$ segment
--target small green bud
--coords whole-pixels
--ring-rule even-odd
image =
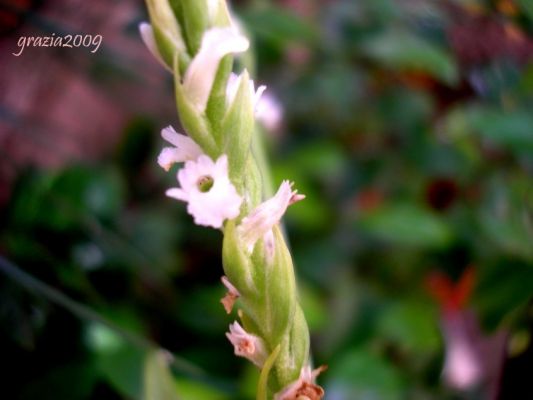
[[[167,0],[146,0],[147,5],[153,30],[154,37],[161,57],[167,66],[172,67],[175,53],[180,53],[182,60],[186,61],[187,59],[185,43],[182,36],[179,24],[170,5]]]
[[[250,151],[252,136],[254,128],[254,92],[253,82],[249,78],[247,71],[244,71],[240,77],[230,80],[229,85],[227,102],[229,107],[223,120],[221,125],[221,129],[223,136],[223,152],[228,154],[230,165],[229,171],[231,180],[236,183],[238,189],[242,189],[242,183],[243,173]]]
[[[274,255],[272,260],[267,253],[271,251],[263,241],[263,246],[257,246],[254,252],[254,267],[262,272],[259,276],[263,277],[264,294],[262,315],[265,334],[268,342],[271,347],[276,346],[289,331],[296,307],[296,285],[291,256],[287,248],[279,226],[274,226],[272,230],[273,236]]]
[[[207,12],[208,8],[206,0],[181,0],[181,8],[183,15],[183,25],[185,29],[185,36],[186,34],[188,48],[191,55],[195,55],[199,50],[204,32],[208,29],[209,23],[209,18]]]
[[[253,267],[250,259],[246,253],[239,236],[235,221],[228,221],[224,228],[224,237],[222,253],[222,258],[224,271],[228,278],[241,294],[241,301],[251,296],[255,297],[258,293],[256,285],[252,276],[252,271]]]

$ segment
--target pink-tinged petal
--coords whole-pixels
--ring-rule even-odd
[[[242,239],[249,252],[251,252],[256,242],[267,234],[271,230],[274,225],[278,223],[284,214],[288,206],[299,200],[303,199],[302,195],[298,195],[297,192],[292,190],[292,184],[288,181],[283,181],[274,197],[264,202],[251,211],[249,215],[245,217],[239,227],[239,231]]]
[[[160,166],[167,171],[169,171],[172,165],[176,163],[180,162],[180,153],[178,149],[169,147],[165,147],[161,152],[158,157],[157,161]]]
[[[166,191],[166,195],[169,197],[170,197],[183,201],[188,201],[188,196],[186,192],[179,188],[171,188]]]
[[[274,400],[319,400],[323,398],[324,394],[324,390],[314,382],[318,375],[328,368],[326,366],[322,366],[312,371],[310,366],[304,366],[301,371],[298,379],[294,382],[290,384],[280,392],[275,395]]]
[[[163,138],[175,147],[171,148],[166,148],[159,154],[158,162],[162,167],[168,171],[172,164],[195,160],[203,154],[202,150],[190,137],[177,133],[170,125],[161,131],[161,134]]]
[[[256,116],[258,120],[268,131],[273,132],[277,132],[280,128],[282,123],[284,111],[283,107],[278,99],[273,96],[270,92],[267,92],[258,100],[256,108]]]
[[[262,339],[255,335],[247,333],[240,325],[236,320],[233,324],[230,324],[230,331],[225,334],[234,347],[234,354],[248,359],[251,361],[257,366],[261,368],[268,356],[265,345]]]
[[[443,322],[443,328],[445,348],[445,361],[443,371],[443,376],[447,384],[451,387],[461,390],[468,390],[473,388],[481,381],[483,373],[483,366],[477,353],[474,339],[470,337],[472,327],[468,325],[467,319],[457,312],[452,312],[447,315]]]

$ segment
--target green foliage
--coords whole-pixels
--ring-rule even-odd
[[[495,332],[522,340],[501,374],[501,398],[529,398],[531,311],[533,272],[533,66],[517,43],[532,41],[533,13],[529,0],[515,0],[516,14],[503,13],[498,2],[469,1],[454,14],[439,2],[367,1],[340,0],[333,2],[234,2],[234,10],[251,33],[258,58],[256,80],[281,99],[284,109],[283,127],[275,134],[266,133],[275,184],[289,178],[307,199],[290,207],[284,220],[297,274],[303,284],[298,298],[313,336],[313,362],[331,367],[318,379],[332,399],[484,399],[484,393],[455,393],[441,380],[446,348],[442,309],[427,281],[436,270],[456,283],[468,266],[476,272],[472,291],[458,312],[471,312],[480,324],[479,345]],[[195,227],[182,204],[164,197],[165,188],[176,185],[175,173],[164,175],[155,163],[158,149],[165,145],[156,132],[176,119],[166,111],[174,100],[170,91],[153,93],[162,117],[157,121],[132,115],[115,150],[97,161],[68,163],[60,167],[13,170],[15,178],[8,200],[0,209],[0,253],[27,272],[116,323],[122,329],[170,350],[176,357],[170,364],[154,348],[127,341],[114,331],[63,310],[40,292],[28,294],[8,277],[0,280],[0,348],[6,366],[2,399],[119,399],[248,400],[254,397],[259,375],[234,354],[223,333],[241,308],[248,328],[257,331],[260,322],[249,319],[248,309],[257,307],[275,339],[286,329],[301,339],[290,353],[286,343],[269,342],[273,374],[263,370],[261,384],[268,399],[278,379],[290,381],[299,371],[276,371],[276,364],[289,354],[305,360],[306,328],[300,308],[291,304],[274,322],[271,308],[284,305],[237,301],[233,314],[227,317],[219,301],[225,291],[220,283],[220,232]],[[237,123],[242,102],[250,109],[250,95],[242,83],[234,106],[226,110],[224,81],[232,68],[230,57],[222,62],[206,112],[200,114],[184,93],[179,79],[175,89],[183,132],[187,131],[215,159],[223,150],[239,152],[255,145],[234,132],[250,129]],[[181,74],[199,43],[194,27],[212,23],[199,15],[185,16],[182,1],[152,1],[148,12],[166,28],[155,31],[163,58]],[[232,223],[225,225],[224,270],[242,294],[253,294],[258,284],[279,292],[291,291],[291,273],[276,281],[256,274],[263,245],[259,244],[251,261],[243,252]],[[254,160],[231,157],[234,176],[244,169],[255,177],[242,185],[250,191],[250,206],[269,190],[252,184],[261,179]],[[486,23],[500,25],[502,43],[481,46],[487,32],[477,26],[478,10]],[[501,363],[501,353],[488,346],[484,366]],[[187,40],[193,44],[178,61],[168,56]],[[471,29],[462,40],[451,41],[458,28]],[[306,3],[303,8],[287,10],[281,3]],[[151,88],[140,82],[144,92],[131,98],[132,103]],[[289,263],[284,248],[277,256]],[[504,41],[510,31],[514,41]]]
[[[386,207],[381,207],[363,216],[359,219],[358,224],[362,230],[378,238],[398,245],[407,246],[432,247],[443,247],[450,243],[451,235],[449,228],[439,217],[419,207],[411,205],[404,205],[400,203],[393,206]]]
[[[365,54],[374,59],[384,66],[399,71],[416,71],[426,73],[448,84],[457,84],[459,79],[459,74],[458,69],[453,59],[449,53],[414,35],[401,31],[391,31],[382,33],[363,42],[362,46],[362,50]]]

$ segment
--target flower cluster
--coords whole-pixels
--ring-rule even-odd
[[[236,321],[231,324],[227,336],[237,356],[246,358],[259,367],[276,373],[275,387],[258,388],[258,392],[270,392],[278,400],[303,399],[317,400],[322,398],[323,390],[313,382],[321,369],[311,371],[308,358],[309,338],[308,328],[297,300],[292,260],[278,225],[288,207],[306,197],[293,190],[293,182],[283,181],[274,196],[264,201],[263,175],[252,151],[255,119],[259,119],[268,130],[269,124],[265,118],[268,108],[260,102],[266,86],[256,87],[245,69],[240,75],[231,72],[232,56],[247,51],[249,44],[228,11],[225,0],[201,0],[193,6],[181,5],[181,14],[176,14],[168,1],[147,0],[152,24],[142,23],[139,28],[143,41],[157,60],[174,74],[179,116],[186,135],[178,133],[170,126],[163,129],[160,134],[170,145],[160,152],[157,162],[166,172],[179,163],[176,177],[178,185],[167,190],[166,195],[187,204],[187,210],[196,224],[222,230],[224,234],[223,263],[225,274],[221,279],[228,292],[220,301],[229,315],[237,301],[242,308],[237,311],[243,325]],[[203,16],[198,13],[203,4],[206,8]]]

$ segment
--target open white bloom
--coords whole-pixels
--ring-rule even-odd
[[[311,371],[311,367],[307,365],[302,368],[298,379],[294,382],[290,384],[280,392],[275,395],[274,400],[319,400],[323,398],[324,394],[324,390],[315,383],[316,377],[328,367],[323,366]]]
[[[184,167],[178,171],[177,177],[181,187],[168,189],[166,195],[188,203],[187,210],[194,218],[195,224],[217,228],[221,228],[224,220],[236,218],[239,214],[242,200],[228,177],[228,161],[226,155],[221,155],[215,163],[207,155],[200,155],[196,161],[187,161]]]
[[[273,240],[267,240],[272,238],[271,230],[274,225],[278,223],[284,214],[288,206],[305,198],[305,196],[298,194],[296,190],[292,191],[292,184],[286,180],[282,182],[276,194],[270,199],[264,202],[250,212],[250,214],[244,218],[238,228],[241,237],[248,251],[251,252],[255,244],[259,239],[264,238],[267,243],[267,247]]]
[[[241,75],[236,75],[235,73],[231,73],[228,82],[226,92],[226,105],[228,109],[234,101],[238,91],[240,85],[244,71]],[[249,88],[252,100],[254,111],[256,111],[262,95],[265,90],[266,90],[266,86],[264,85],[259,86],[256,91],[255,88],[254,81],[250,79],[249,84]]]
[[[247,358],[257,366],[261,368],[268,357],[265,344],[261,338],[252,334],[246,332],[236,320],[234,323],[229,325],[230,331],[225,334],[234,347],[235,355]]]
[[[233,308],[235,302],[240,296],[240,294],[236,288],[234,287],[226,276],[222,276],[221,280],[224,285],[228,290],[225,296],[221,300],[222,305],[223,303],[224,308],[229,315]]]
[[[183,82],[183,87],[184,91],[195,105],[200,112],[205,111],[209,97],[221,59],[228,54],[244,52],[249,48],[249,41],[234,29],[230,27],[226,28],[212,28],[204,33],[199,51],[193,59],[186,71]]]
[[[172,126],[169,126],[160,131],[163,138],[175,147],[165,147],[158,156],[158,163],[164,170],[168,171],[173,164],[198,159],[199,156],[203,154],[202,149],[189,137],[185,135],[177,133]]]

